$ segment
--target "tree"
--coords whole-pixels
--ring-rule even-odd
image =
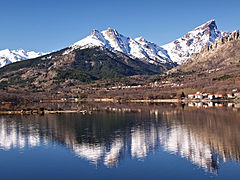
[[[181,99],[184,99],[186,97],[183,91],[181,94]]]

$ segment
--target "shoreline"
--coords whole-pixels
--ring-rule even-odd
[[[106,98],[97,98],[95,99],[90,99],[72,100],[42,100],[38,103],[70,103],[87,102],[104,102],[121,103],[159,103],[179,103],[184,102],[182,103],[197,102],[223,102],[236,103],[240,103],[240,99],[216,99],[212,100],[208,99],[197,100],[185,99],[132,99],[128,100],[122,99]]]
[[[72,113],[92,114],[92,111],[84,109],[78,110],[74,110],[70,108],[62,109],[58,109],[42,108],[41,105],[45,103],[53,104],[56,103],[62,104],[67,103],[76,103],[74,104],[81,103],[104,103],[121,104],[125,104],[123,103],[129,104],[140,103],[138,104],[144,103],[148,104],[149,103],[166,103],[187,104],[193,103],[198,104],[200,103],[205,104],[211,104],[216,103],[221,105],[225,104],[224,106],[229,107],[226,103],[232,104],[236,104],[239,106],[240,102],[235,100],[199,100],[179,99],[141,99],[123,100],[119,100],[108,98],[103,98],[101,99],[86,99],[79,101],[70,101],[64,100],[66,101],[54,100],[41,100],[38,105],[35,106],[31,108],[31,107],[24,107],[4,109],[0,110],[0,115],[15,115],[19,114],[24,115],[30,115],[37,114],[41,115],[48,114],[55,114]],[[208,107],[212,107],[216,106],[221,107],[218,105],[211,105]],[[3,104],[5,103],[3,102],[1,103]],[[4,102],[6,103],[10,103],[8,102]],[[206,107],[206,105],[203,106]]]
[[[20,110],[9,110],[3,111],[4,110],[0,111],[0,115],[18,115],[16,114],[29,115],[38,114],[42,115],[47,114],[55,114],[70,113],[83,113],[81,114],[91,113],[91,111],[83,110],[58,110],[60,111],[56,110],[52,111],[46,110],[42,111],[32,110],[28,110],[24,111]]]

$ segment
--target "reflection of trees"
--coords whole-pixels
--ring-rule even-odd
[[[133,158],[144,158],[148,153],[157,149],[161,146],[167,151],[186,158],[193,163],[208,170],[213,171],[217,169],[221,160],[232,160],[239,161],[240,147],[240,121],[239,123],[240,116],[238,113],[222,111],[217,109],[207,110],[202,110],[184,111],[172,108],[171,110],[153,108],[150,110],[144,110],[140,113],[122,112],[96,112],[91,115],[72,114],[58,115],[32,116],[16,116],[9,118],[4,117],[0,118],[0,147],[6,150],[17,147],[22,148],[27,146],[31,147],[49,143],[60,143],[71,149],[79,157],[87,159],[95,164],[100,162],[110,167],[118,164],[119,160],[129,155]]]

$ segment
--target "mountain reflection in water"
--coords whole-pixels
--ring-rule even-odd
[[[150,108],[152,109],[139,112],[115,112],[103,111],[95,112],[90,115],[74,114],[51,115],[37,116],[4,116],[0,117],[0,148],[6,151],[13,149],[22,149],[51,144],[61,144],[72,150],[76,156],[87,160],[94,164],[103,164],[108,167],[118,166],[121,160],[124,160],[127,156],[132,158],[143,159],[150,154],[156,151],[163,150],[187,159],[192,163],[208,171],[217,172],[221,162],[230,161],[239,161],[240,149],[240,113],[218,109],[213,109],[209,110],[205,109],[184,110],[172,108],[168,110],[159,108]]]

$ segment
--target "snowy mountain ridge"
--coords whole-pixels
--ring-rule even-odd
[[[114,29],[109,28],[101,32],[97,30],[93,30],[91,34],[85,38],[77,42],[70,46],[70,49],[66,53],[74,49],[80,48],[82,49],[92,47],[104,47],[114,51],[119,51],[133,58],[137,58],[141,60],[149,63],[158,64],[159,62],[163,63],[172,62],[176,62],[177,64],[181,64],[191,57],[191,55],[199,53],[202,49],[214,42],[218,39],[224,36],[232,34],[231,32],[219,31],[216,24],[215,20],[211,20],[206,23],[199,26],[182,37],[172,42],[162,46],[159,46],[140,37],[133,39],[129,37],[124,36],[120,34]]]
[[[24,60],[30,59],[44,55],[44,53],[37,52],[24,50],[22,49],[13,50],[7,49],[5,49],[0,51],[0,68],[8,64]]]
[[[85,38],[69,46],[66,51],[64,51],[63,55],[67,54],[72,51],[76,49],[84,49],[92,47],[103,47],[108,49],[112,51],[117,51],[122,53],[130,57],[139,59],[144,62],[153,64],[157,65],[161,63],[173,63],[181,64],[191,57],[191,55],[199,53],[203,49],[220,38],[224,36],[231,35],[231,32],[219,31],[216,24],[215,20],[211,20],[206,23],[190,31],[185,35],[178,39],[165,45],[161,46],[145,40],[142,36],[134,39],[123,35],[117,32],[117,30],[109,28],[103,31],[93,30],[91,34]],[[0,67],[4,66],[11,63],[33,58],[44,55],[44,53],[42,53],[31,51],[27,51],[22,49],[14,50],[5,49],[5,50],[0,51]]]
[[[137,58],[143,61],[148,61],[146,62],[154,64],[172,62],[170,58],[165,50],[159,46],[151,42],[146,41],[145,39],[141,37],[134,39],[125,36],[119,33],[114,29],[108,28],[108,29],[101,32],[97,30],[93,30],[91,34],[85,38],[77,42],[70,46],[70,50],[64,53],[67,53],[72,50],[80,48],[83,49],[91,47],[104,47],[114,51],[118,51],[123,53],[133,58]]]
[[[202,49],[214,42],[218,39],[224,36],[232,34],[230,33],[232,32],[219,31],[216,24],[215,20],[211,20],[206,23],[200,26],[189,32],[184,36],[172,42],[162,46],[162,48],[166,49],[172,61],[181,64],[187,60],[191,55],[199,53]]]

